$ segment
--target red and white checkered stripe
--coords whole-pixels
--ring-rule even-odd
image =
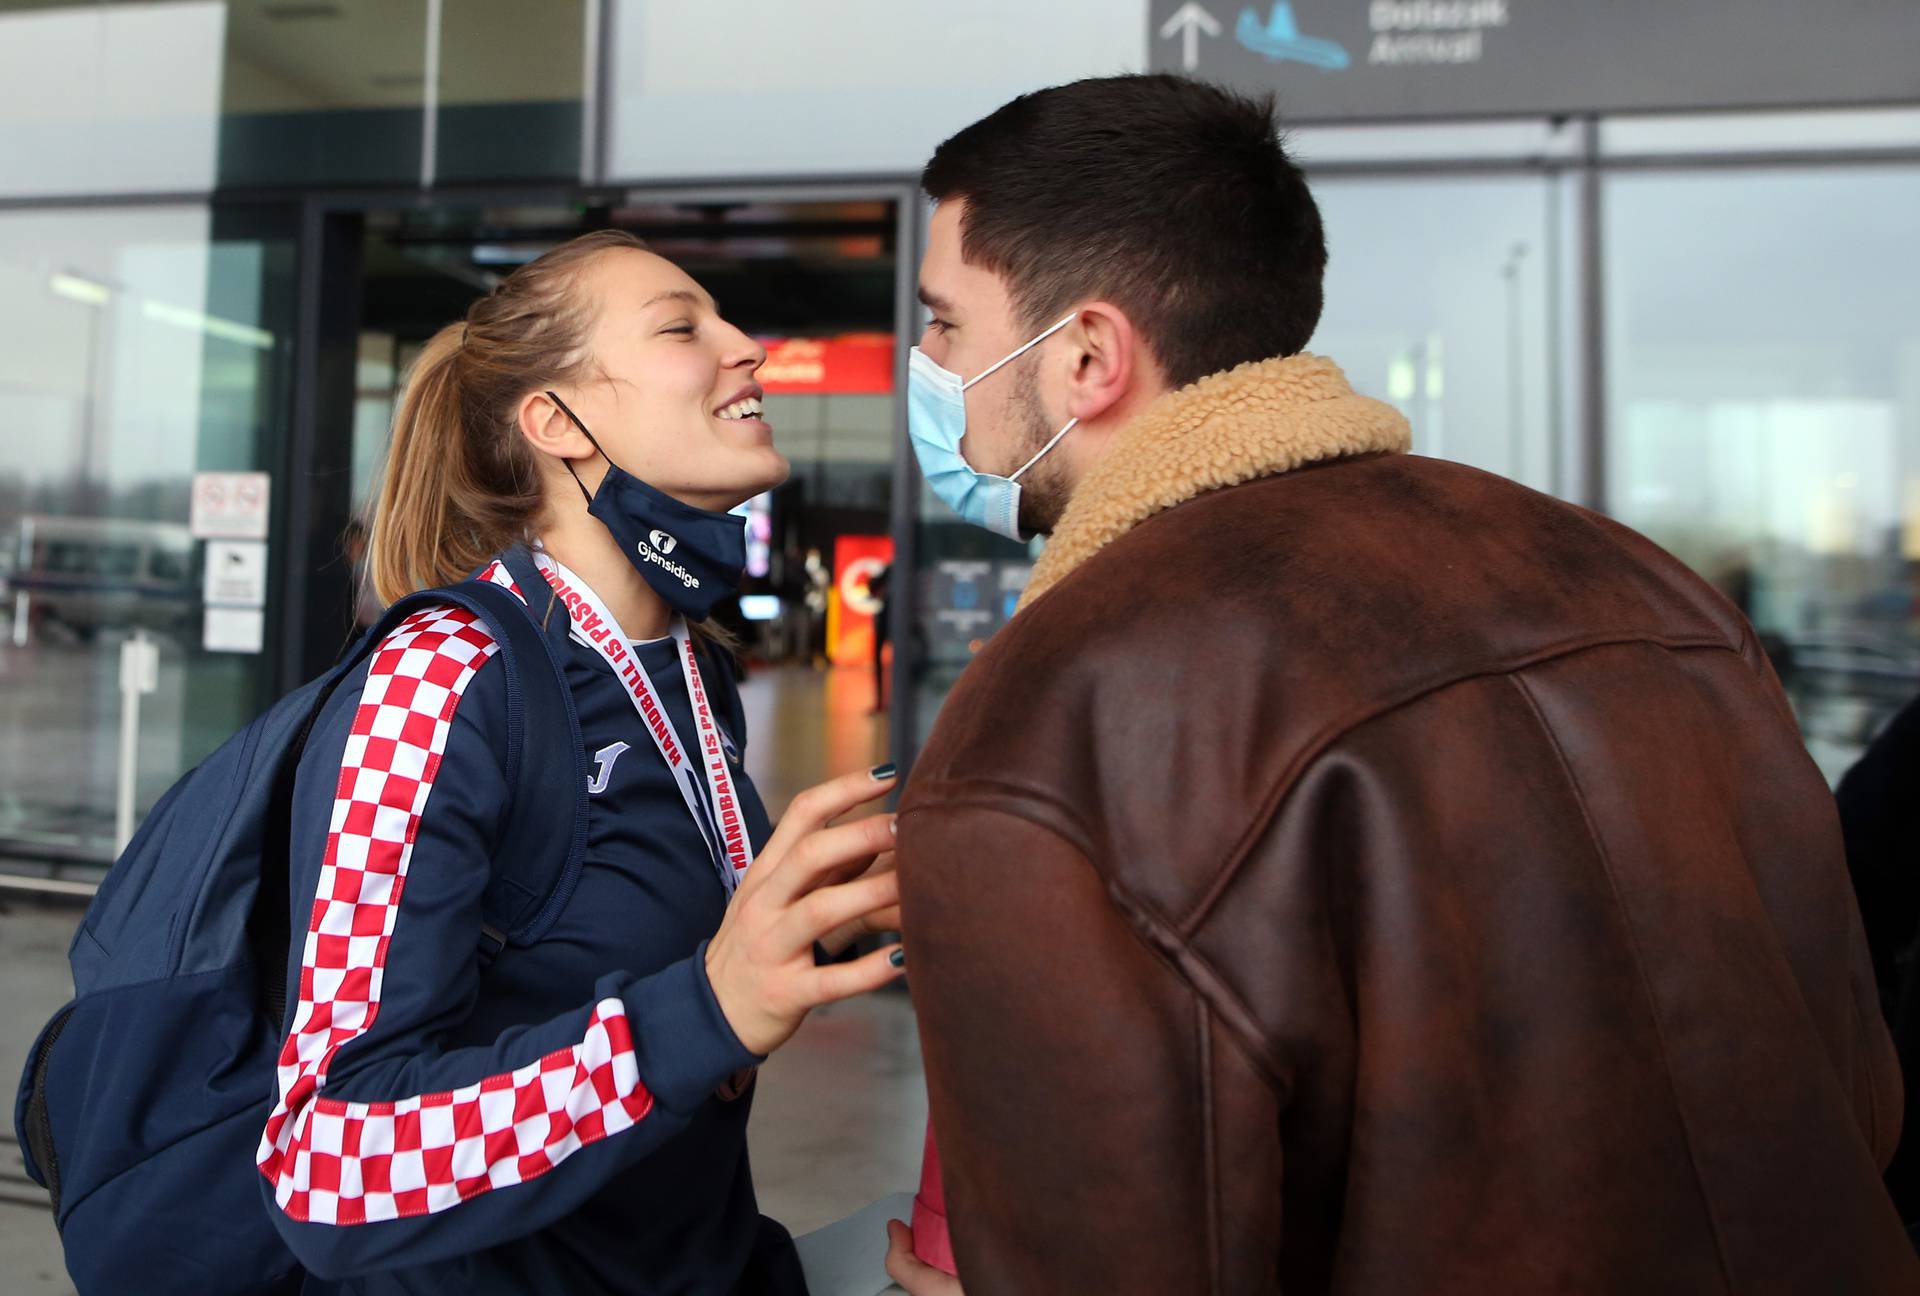
[[[318,1096],[338,1048],[369,1030],[378,1013],[384,968],[421,815],[436,777],[460,694],[497,647],[484,625],[462,608],[425,611],[408,618],[375,653],[345,752],[325,855],[303,953],[296,1015],[278,1061],[278,1097],[256,1157],[284,1212],[297,1220],[344,1225],[441,1211],[488,1189],[532,1180],[579,1148],[637,1123],[652,1107],[652,1096],[640,1081],[623,1002],[611,997],[596,1004],[580,1043],[453,1090],[380,1102],[349,1102]]]
[[[506,588],[525,604],[527,599],[501,560],[495,559],[480,574],[480,579]]]

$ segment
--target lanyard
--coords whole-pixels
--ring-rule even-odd
[[[571,616],[573,636],[601,655],[627,692],[643,724],[668,767],[708,847],[729,896],[752,861],[752,849],[718,729],[699,671],[692,642],[683,618],[675,617],[672,631],[700,741],[700,752],[689,753],[673,728],[665,706],[610,611],[584,582],[550,555],[537,549],[533,555],[542,573]],[[704,804],[699,790],[702,774],[711,802]]]

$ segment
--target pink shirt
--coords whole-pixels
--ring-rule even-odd
[[[948,1227],[939,1157],[930,1120],[927,1131],[920,1186],[914,1202],[912,1226],[915,1253],[920,1260],[951,1275],[958,1275]]]

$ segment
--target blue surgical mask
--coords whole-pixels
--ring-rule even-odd
[[[964,392],[1051,336],[1077,317],[1075,311],[967,382],[935,362],[917,346],[911,348],[907,393],[909,434],[922,471],[934,493],[964,520],[1014,540],[1025,540],[1019,522],[1020,478],[1057,445],[1080,421],[1072,418],[1031,459],[1008,477],[980,472],[967,463],[960,449],[966,430]]]
[[[608,468],[595,491],[587,497],[588,512],[608,529],[627,558],[648,584],[673,610],[693,620],[706,620],[716,604],[736,593],[746,565],[745,519],[735,514],[714,512],[689,505],[624,472],[607,457],[584,424],[554,392],[546,393],[607,460]]]

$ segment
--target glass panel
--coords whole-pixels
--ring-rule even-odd
[[[223,186],[420,181],[428,0],[265,0],[228,6],[218,178]]]
[[[366,520],[371,518],[379,472],[385,455],[398,396],[400,379],[399,352],[395,337],[389,332],[363,331],[360,335],[355,374],[355,393],[353,430],[351,508],[354,517]]]
[[[263,448],[282,439],[294,265],[291,239],[200,207],[154,207],[119,211],[56,210],[0,214],[0,356],[0,542],[0,848],[14,854],[105,860],[114,847],[122,646],[139,634],[159,648],[159,690],[141,699],[134,806],[143,811],[176,777],[248,718],[264,702],[268,669],[260,652],[210,652],[203,646],[202,549],[188,528],[194,472],[263,469]]]
[[[217,186],[417,182],[421,177],[427,0],[179,0],[166,4],[114,2],[49,4],[31,0],[0,0],[0,195],[210,191]],[[578,99],[578,0],[566,0],[573,17],[574,76],[570,96]],[[456,52],[475,38],[448,21]],[[454,65],[453,81],[472,81],[468,60]],[[577,160],[578,114],[568,148]]]
[[[1609,420],[1608,499],[1612,511],[1704,573],[1748,613],[1779,669],[1816,759],[1837,777],[1893,709],[1920,691],[1920,378],[1920,264],[1912,255],[1914,213],[1920,210],[1920,169],[1887,169],[1610,176],[1606,186]]]
[[[514,179],[578,179],[582,173],[583,91],[587,78],[585,41],[587,0],[458,0],[447,7],[442,21],[435,183],[486,182]]]
[[[46,3],[42,0],[0,0],[0,196],[206,191],[212,187],[215,173],[227,5],[212,0],[165,4]]]
[[[1048,3],[905,4],[897,0],[837,0],[831,5],[752,0],[721,7],[674,0],[612,0],[609,35],[612,69],[610,175],[627,179],[918,173],[938,142],[1018,95],[1038,87],[1146,67],[1144,5],[1100,0],[1052,0]]]
[[[1330,247],[1325,310],[1310,348],[1339,362],[1357,391],[1394,403],[1410,418],[1416,452],[1472,464],[1542,490],[1565,490],[1555,373],[1560,261],[1556,190],[1543,178],[1319,180],[1313,184]]]

